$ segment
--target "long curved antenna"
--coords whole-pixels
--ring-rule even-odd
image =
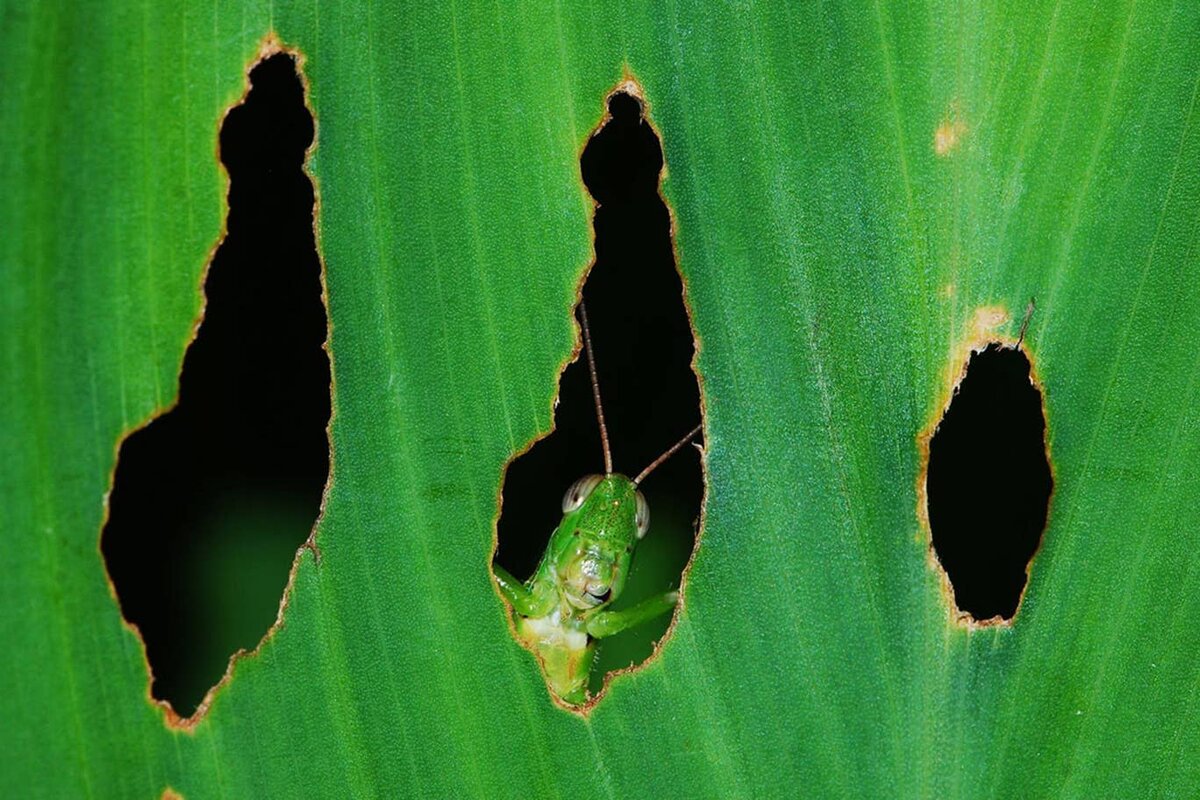
[[[635,486],[639,485],[650,473],[673,455],[696,436],[702,429],[702,424],[699,424],[691,431],[655,460],[649,465],[632,481]]]
[[[613,470],[611,453],[603,410],[588,321],[586,309],[582,300],[579,305],[581,320],[581,326],[590,374],[593,395],[596,408],[602,443],[606,475],[611,475]]]

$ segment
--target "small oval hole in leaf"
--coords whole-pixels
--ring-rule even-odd
[[[970,355],[966,371],[930,442],[927,484],[928,512],[934,550],[950,581],[957,609],[977,621],[1010,620],[1016,612],[1027,580],[1028,566],[1041,541],[1053,484],[1045,440],[1045,424],[1041,392],[1031,378],[1031,362],[1021,349],[993,343]]]

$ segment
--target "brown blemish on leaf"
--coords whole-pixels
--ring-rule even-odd
[[[160,800],[185,800],[182,794],[181,794],[169,786],[163,790]]]
[[[168,727],[191,733],[204,718],[219,691],[231,681],[237,663],[244,658],[254,657],[283,625],[285,613],[304,552],[310,551],[317,565],[322,555],[316,541],[316,534],[324,517],[333,481],[335,457],[332,426],[336,413],[336,373],[331,345],[333,327],[329,309],[327,273],[321,245],[320,216],[321,197],[319,183],[308,167],[319,140],[319,123],[315,111],[310,104],[310,85],[303,68],[306,59],[301,49],[284,45],[274,31],[269,31],[260,43],[256,55],[244,70],[244,85],[240,96],[227,105],[217,124],[215,158],[224,182],[221,229],[214,244],[210,249],[198,284],[199,310],[184,345],[184,353],[195,342],[205,315],[207,303],[205,288],[210,268],[217,252],[227,237],[229,176],[220,156],[220,132],[230,112],[245,103],[251,90],[250,73],[259,62],[278,54],[287,54],[294,60],[296,73],[302,85],[306,109],[312,118],[314,133],[301,167],[312,184],[314,196],[313,219],[315,246],[319,264],[323,303],[326,309],[327,335],[323,346],[330,363],[331,411],[326,433],[330,454],[330,465],[317,516],[306,540],[298,549],[289,572],[275,620],[252,651],[241,648],[231,655],[222,678],[210,688],[191,716],[182,718],[168,701],[155,698],[152,693],[153,673],[140,630],[121,615],[122,624],[137,640],[147,676],[146,699],[162,710]],[[110,594],[120,613],[120,602],[100,546],[100,540],[109,518],[109,497],[114,481],[121,446],[129,437],[175,409],[179,403],[178,392],[170,404],[154,409],[146,419],[123,432],[116,442],[108,483],[110,490],[104,497],[97,551]],[[163,797],[183,797],[169,787],[164,792]]]
[[[943,383],[944,389],[933,417],[917,437],[919,464],[916,487],[918,528],[916,539],[925,541],[927,563],[938,577],[941,597],[953,624],[969,631],[991,628],[1010,628],[1015,623],[1029,588],[1029,573],[1044,543],[1044,532],[1026,567],[1026,581],[1012,617],[1007,620],[998,615],[984,620],[978,620],[957,606],[949,576],[938,559],[933,544],[928,509],[927,478],[931,440],[955,395],[957,388],[965,377],[971,355],[994,343],[1014,349],[1018,346],[1021,324],[1013,325],[1012,316],[1003,305],[978,306],[967,325],[964,337],[953,349],[947,364]],[[1049,419],[1047,415],[1046,394],[1038,374],[1036,363],[1026,341],[1021,344],[1021,351],[1030,363],[1030,380],[1041,397],[1043,419],[1046,424],[1044,437],[1047,461],[1051,472],[1052,486],[1050,504],[1058,484],[1053,462],[1049,454]],[[1001,336],[1001,330],[1007,326],[1008,330]]]
[[[650,118],[650,107],[641,85],[626,64],[621,79],[605,96],[602,115],[578,149],[575,162],[580,163],[586,144],[612,119],[607,106],[613,94],[624,93],[634,97],[641,104],[643,118],[660,142],[663,162],[656,191],[668,212],[669,230],[675,268],[680,277],[682,300],[692,334],[694,349],[690,366],[698,385],[702,425],[707,423],[706,400],[703,375],[697,367],[703,343],[695,327],[693,311],[688,296],[687,279],[681,268],[676,235],[677,225],[675,211],[661,190],[668,175],[666,148],[662,134]],[[694,443],[700,455],[703,489],[699,519],[696,524],[693,548],[681,574],[677,602],[666,630],[654,644],[651,654],[641,663],[610,671],[605,676],[600,690],[583,704],[576,706],[564,702],[546,687],[551,700],[560,708],[586,720],[617,677],[640,671],[657,661],[664,645],[672,636],[686,605],[686,586],[704,531],[710,486],[708,479],[708,428],[703,429],[704,446]],[[505,461],[501,474],[505,475],[510,465],[555,430],[554,415],[563,372],[582,353],[582,332],[574,322],[575,339],[572,351],[558,368],[559,382],[552,400],[549,430],[536,432],[528,442]],[[497,588],[491,567],[499,547],[498,526],[503,504],[503,479],[496,489],[496,513],[493,519],[490,557],[488,561],[488,577],[494,592],[504,607],[510,633],[515,641],[521,642],[515,626],[514,611]],[[577,280],[574,308],[582,302],[583,289],[595,261],[595,226],[589,223],[592,235],[592,258]],[[590,203],[593,217],[599,205],[586,188],[580,175],[580,187]],[[545,680],[545,668],[540,655],[522,645],[535,658]]]

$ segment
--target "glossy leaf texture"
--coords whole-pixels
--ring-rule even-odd
[[[230,3],[5,4],[0,29],[0,375],[0,796],[157,797],[168,785],[186,797],[379,796],[1191,797],[1200,791],[1200,541],[1200,254],[1200,7],[1184,2],[877,2],[861,4],[717,3],[510,4]],[[97,544],[118,439],[173,401],[180,360],[201,306],[200,276],[222,229],[224,181],[215,153],[220,115],[244,90],[247,68],[270,30],[302,54],[319,135],[312,161],[332,323],[334,480],[317,538],[323,558],[300,555],[281,628],[234,672],[194,731],[171,730],[148,699],[146,666],[108,588]],[[503,464],[549,426],[558,371],[576,344],[570,309],[591,253],[590,202],[578,175],[578,156],[610,90],[628,73],[641,83],[669,165],[664,184],[700,346],[710,477],[704,529],[673,635],[651,665],[619,679],[587,720],[553,707],[531,658],[513,642],[487,572]],[[968,630],[953,621],[919,516],[920,438],[941,413],[985,307],[1009,312],[991,335],[1012,341],[1029,296],[1039,301],[1025,342],[1043,386],[1056,487],[1044,542],[1014,626]]]

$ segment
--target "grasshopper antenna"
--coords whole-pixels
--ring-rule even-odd
[[[1019,337],[1014,349],[1019,349],[1022,343],[1035,308],[1035,300],[1032,296],[1027,306],[1024,319],[1020,329]]]
[[[698,425],[645,468],[632,482],[636,487],[655,469],[671,457],[698,434],[702,431],[702,423]]]
[[[581,327],[590,375],[593,394],[601,436],[606,475],[611,475],[613,470],[611,453],[603,411],[600,392],[591,339],[586,308],[582,300],[579,305],[581,321]]]

